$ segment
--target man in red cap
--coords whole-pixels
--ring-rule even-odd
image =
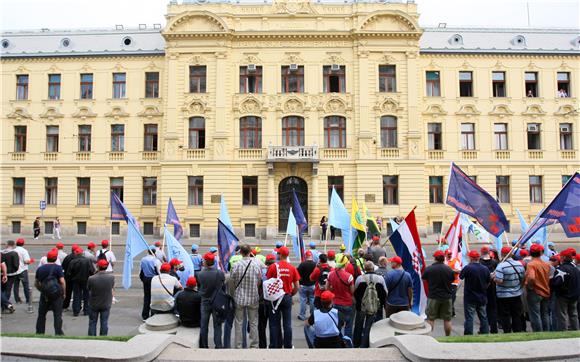
[[[335,297],[334,293],[325,290],[321,295],[321,308],[315,310],[313,314],[305,321],[305,334],[307,337],[307,342],[310,348],[344,348],[345,344],[342,338],[339,326],[338,312],[336,308],[333,308],[333,304],[332,302]]]
[[[58,258],[62,265],[62,263],[67,255],[67,254],[64,250],[64,245],[62,242],[58,242],[55,246],[58,251]]]
[[[102,240],[101,243],[102,249],[98,251],[96,257],[97,257],[97,261],[103,259],[107,260],[108,264],[109,264],[108,267],[107,271],[112,273],[116,259],[116,258],[112,250],[110,250],[109,245],[109,240]]]
[[[573,248],[568,248],[560,252],[560,264],[556,268],[555,273],[551,281],[551,285],[555,290],[556,294],[557,314],[557,330],[561,331],[570,330],[579,330],[579,324],[577,307],[578,299],[580,296],[580,271],[574,266],[573,261],[576,255],[576,250]]]
[[[408,311],[411,309],[413,298],[413,283],[411,275],[402,268],[402,260],[399,256],[395,256],[388,260],[391,264],[391,270],[384,276],[388,294],[387,294],[386,317],[390,317],[391,315],[400,311]]]
[[[96,250],[96,245],[94,242],[90,241],[91,242],[87,243],[87,247],[84,253],[84,256],[93,262],[95,268],[95,270],[97,266],[96,265],[97,261],[96,257],[96,253],[95,248]]]
[[[549,306],[550,290],[549,283],[551,266],[542,260],[542,256],[544,253],[544,247],[539,244],[533,244],[530,248],[530,252],[532,260],[527,263],[525,275],[525,285],[527,288],[527,299],[529,317],[533,332],[549,331]]]
[[[80,247],[76,244],[71,244],[71,252],[65,256],[65,257],[62,261],[62,266],[65,277],[65,281],[67,286],[66,290],[66,294],[63,303],[63,309],[68,311],[72,297],[73,289],[73,283],[71,279],[72,274],[69,271],[70,265],[73,259],[74,259],[80,256],[75,251]],[[57,247],[61,244],[63,243],[58,243]]]
[[[379,259],[382,257],[386,257],[386,252],[385,248],[380,245],[380,236],[378,235],[373,235],[371,245],[368,251],[368,253],[372,256],[372,260],[375,265],[379,265]]]
[[[452,299],[453,293],[452,284],[455,279],[455,275],[454,270],[444,263],[445,259],[445,252],[437,249],[433,255],[436,262],[427,267],[423,273],[422,279],[427,281],[428,286],[426,314],[428,322],[433,329],[435,320],[440,319],[444,320],[444,329],[446,336],[450,335],[452,327]]]
[[[166,262],[167,260],[167,258],[162,248],[162,242],[160,241],[155,241],[154,245],[156,249],[155,253],[155,257],[162,263]]]
[[[452,284],[452,313],[453,317],[456,315],[454,306],[456,298],[458,288],[460,283],[459,274],[461,271],[461,256],[459,253],[454,259],[452,256],[452,251],[448,248],[445,252],[446,263],[454,272],[454,280]]]
[[[213,298],[218,289],[223,288],[225,281],[225,274],[220,270],[214,266],[215,262],[215,253],[209,252],[203,255],[203,268],[196,276],[197,282],[202,299],[200,329],[200,348],[209,348],[208,345],[209,318],[212,317],[214,334],[214,343],[216,348],[219,349],[223,347],[222,329],[222,325],[224,321],[217,317],[217,313],[214,309],[212,304]]]
[[[271,343],[277,348],[283,347],[289,349],[293,347],[292,336],[292,296],[298,292],[300,275],[294,266],[287,262],[289,251],[287,247],[283,246],[278,249],[279,262],[270,266],[267,272],[267,279],[279,277],[282,281],[285,294],[277,309],[270,314],[269,324]],[[283,337],[280,334],[281,322],[282,320]]]
[[[383,276],[375,273],[374,269],[375,265],[372,261],[368,260],[363,264],[364,273],[357,277],[355,281],[355,289],[354,293],[356,314],[353,335],[353,342],[354,348],[369,348],[370,340],[370,331],[373,323],[378,320],[379,312],[382,312],[386,305],[387,288]]]
[[[310,276],[316,267],[316,263],[313,259],[313,254],[310,250],[305,252],[305,260],[299,264],[297,269],[300,276],[300,282],[299,280],[300,287],[299,291],[300,299],[300,308],[298,318],[302,321],[306,319],[306,307],[309,306],[310,310],[310,314],[312,314],[314,310],[314,300],[315,282],[310,279]]]
[[[190,328],[200,328],[201,308],[201,295],[198,291],[196,278],[194,276],[190,276],[187,280],[185,288],[175,296],[175,309],[178,315],[182,326]]]
[[[66,285],[63,272],[61,266],[56,264],[58,257],[58,250],[54,249],[47,253],[46,258],[47,264],[41,266],[36,270],[35,279],[35,286],[42,293],[39,299],[38,316],[36,324],[36,334],[45,334],[46,315],[49,310],[53,310],[55,335],[64,335],[62,328],[62,309],[63,299],[66,289]]]
[[[487,298],[486,311],[488,320],[489,328],[491,334],[498,334],[498,323],[497,306],[496,285],[494,282],[490,282],[487,291]],[[490,247],[485,245],[480,248],[481,255],[480,260],[480,264],[488,268],[489,272],[493,273],[498,265],[498,261],[492,257]],[[481,332],[481,325],[480,327],[480,334]]]
[[[473,335],[474,316],[477,314],[480,324],[480,334],[489,334],[489,326],[486,307],[487,301],[487,288],[491,281],[490,270],[485,266],[480,264],[480,253],[475,250],[471,250],[468,254],[470,262],[461,271],[459,278],[465,281],[464,288],[464,313],[465,317],[464,328],[464,335]]]
[[[88,302],[89,298],[88,281],[89,277],[95,273],[93,262],[89,259],[85,257],[82,248],[78,247],[74,250],[75,258],[70,263],[65,275],[73,283],[68,287],[73,289],[73,305],[72,307],[74,316],[78,316],[81,309],[81,300],[82,302],[83,315],[89,315],[89,311]]]
[[[353,333],[353,319],[354,315],[353,310],[353,296],[355,288],[353,275],[346,270],[346,267],[349,262],[349,258],[344,254],[336,260],[336,268],[329,273],[326,284],[328,290],[334,293],[335,297],[333,303],[338,311],[339,321],[340,326],[344,325],[344,335],[352,339]]]
[[[519,332],[523,331],[522,320],[523,309],[521,297],[523,290],[523,285],[525,273],[524,266],[512,258],[511,247],[506,246],[501,249],[502,256],[505,260],[497,265],[495,272],[494,279],[496,286],[496,290],[499,316],[504,333]]]
[[[330,272],[333,270],[328,263],[328,259],[327,254],[319,254],[319,261],[316,267],[312,272],[310,276],[310,280],[315,283],[314,296],[314,305],[315,309],[320,309],[322,305],[320,299],[321,294],[326,288],[326,281]]]
[[[8,240],[6,243],[6,248],[2,252],[2,259],[6,266],[7,275],[7,279],[6,283],[2,283],[2,292],[8,300],[10,300],[11,292],[16,280],[19,273],[20,259],[19,255],[15,249],[15,240]]]
[[[88,289],[90,296],[88,303],[89,303],[89,323],[88,336],[96,336],[97,323],[100,318],[100,330],[99,335],[104,336],[108,335],[108,321],[112,305],[114,284],[115,280],[113,273],[106,271],[108,267],[108,262],[102,258],[97,263],[98,272],[90,277],[88,280]]]
[[[25,240],[22,238],[18,238],[16,241],[16,248],[13,250],[19,255],[19,266],[16,277],[14,281],[14,295],[16,303],[22,303],[19,293],[19,286],[21,282],[24,290],[24,294],[26,302],[29,306],[29,313],[32,312],[31,305],[28,273],[29,265],[35,261],[30,256],[29,252],[24,248]]]
[[[151,282],[151,304],[150,306],[152,314],[172,313],[174,309],[174,296],[177,291],[183,289],[178,279],[171,275],[170,276],[171,266],[169,263],[163,263],[160,268],[160,274],[154,277]]]
[[[335,267],[336,263],[335,258],[336,260],[336,252],[333,250],[329,250],[327,254],[328,260],[327,262],[330,267],[333,268]]]

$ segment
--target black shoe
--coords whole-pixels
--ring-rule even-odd
[[[77,314],[73,314],[74,317],[78,317],[79,316],[78,312]]]

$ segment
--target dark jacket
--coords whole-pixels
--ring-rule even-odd
[[[382,276],[378,275],[373,272],[365,274],[366,275],[372,276],[371,279],[374,283],[375,281],[375,286],[379,300],[381,306],[384,306],[386,302],[387,293],[380,282],[384,280]],[[356,303],[356,310],[360,312],[363,297],[367,287],[367,281],[361,280],[355,290],[354,295]]]
[[[73,252],[72,252],[68,254],[67,255],[62,261],[61,266],[63,269],[65,276],[66,279],[70,279],[69,278],[67,271],[70,264],[73,259],[79,256]]]
[[[570,262],[566,262],[556,267],[555,273],[550,283],[551,287],[555,289],[556,295],[557,297],[572,300],[577,299],[580,295],[580,271]]]
[[[81,255],[73,258],[68,266],[65,276],[72,281],[84,283],[88,281],[89,277],[95,273],[93,262],[89,259]]]
[[[196,327],[200,327],[201,305],[201,293],[196,290],[186,288],[175,296],[175,307],[179,317],[182,326],[191,328]]]

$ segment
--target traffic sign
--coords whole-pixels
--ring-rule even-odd
[[[39,208],[40,206],[40,210],[45,210],[46,208],[46,202],[45,200],[41,200],[40,203]]]

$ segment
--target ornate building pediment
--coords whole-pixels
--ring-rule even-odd
[[[555,113],[554,111],[554,115],[559,116],[567,117],[577,113],[578,111],[571,105],[561,105]]]
[[[48,107],[43,113],[39,115],[42,118],[54,119],[55,118],[62,118],[64,115],[58,111],[55,107]]]
[[[505,116],[509,116],[513,115],[513,113],[510,109],[508,105],[502,104],[494,106],[494,107],[489,113],[489,115],[502,117]]]
[[[324,111],[327,114],[346,114],[346,112],[351,110],[351,106],[350,101],[343,98],[337,95],[332,95],[329,97],[324,97],[320,100],[318,110]]]
[[[150,105],[149,106],[145,106],[143,110],[137,114],[138,116],[151,118],[152,117],[159,117],[163,115],[163,112],[160,111],[158,107]]]
[[[182,107],[182,111],[192,115],[203,115],[209,108],[206,100],[201,98],[193,98],[188,101],[186,105]]]
[[[288,114],[292,113],[295,114],[299,114],[303,113],[305,109],[305,105],[303,100],[299,99],[298,97],[292,96],[283,103],[283,107],[282,108],[283,112]]]
[[[312,5],[312,3],[308,0],[275,0],[273,3],[274,13],[281,14],[315,14],[317,13],[316,9]]]
[[[384,32],[420,32],[419,27],[415,20],[412,19],[401,11],[379,11],[368,16],[361,24],[360,29],[361,31]]]
[[[533,104],[528,106],[524,112],[522,112],[522,115],[531,116],[538,116],[545,115],[546,113],[539,104]]]
[[[255,96],[251,95],[243,99],[235,106],[240,114],[260,114],[264,109],[262,102]]]
[[[434,117],[447,115],[447,111],[445,111],[441,105],[435,104],[431,104],[433,105],[428,105],[426,109],[422,113],[422,114],[427,115]]]
[[[110,112],[105,113],[105,117],[119,118],[120,117],[128,117],[129,115],[128,113],[124,111],[122,107],[118,106],[116,106],[112,108]]]
[[[32,117],[27,111],[25,108],[17,107],[11,112],[7,114],[7,118],[16,119],[31,119]]]
[[[303,58],[299,55],[301,54],[297,52],[288,52],[290,53],[285,53],[283,58],[282,59],[282,64],[303,64],[304,62]]]
[[[224,20],[213,14],[206,11],[189,11],[173,19],[166,27],[163,33],[165,34],[169,34],[173,32],[194,32],[198,33],[200,32],[204,33],[211,32],[227,32],[228,28]]]
[[[399,102],[395,99],[391,97],[387,97],[383,98],[379,98],[376,103],[374,107],[374,109],[380,113],[387,113],[394,114],[402,110],[404,108],[399,105]]]
[[[475,116],[480,114],[481,112],[478,111],[475,105],[469,104],[465,105],[462,105],[459,110],[455,113],[456,115],[471,116]]]
[[[79,107],[76,112],[74,112],[71,116],[74,118],[79,118],[83,119],[88,118],[92,118],[97,116],[97,114],[91,111],[92,110],[88,107],[82,106],[84,107]]]

